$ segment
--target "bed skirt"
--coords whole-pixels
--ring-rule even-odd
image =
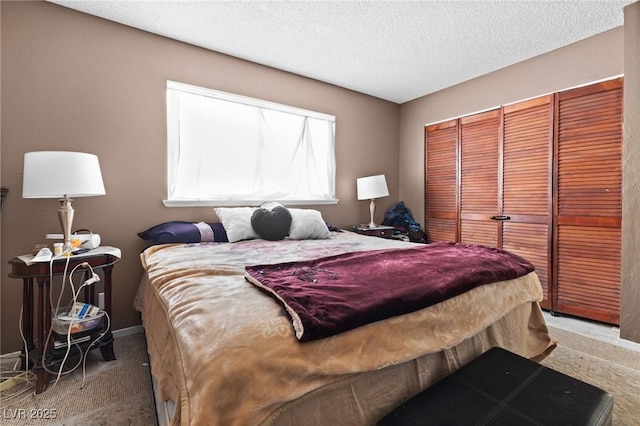
[[[405,362],[365,373],[346,375],[342,379],[326,385],[283,405],[259,424],[266,425],[325,425],[329,424],[352,425],[372,425],[397,406],[472,360],[493,346],[499,346],[537,361],[544,359],[555,348],[555,343],[549,339],[548,330],[538,303],[532,302],[520,305],[479,333],[450,348]],[[145,276],[142,280],[135,303],[136,309],[141,310],[153,375],[166,379],[156,385],[156,399],[161,402],[172,401],[176,409],[171,420],[171,425],[180,425],[180,400],[184,402],[185,390],[180,384],[180,380],[170,380],[178,354],[170,343],[174,339],[161,304],[155,299],[153,291],[145,291],[148,281]]]

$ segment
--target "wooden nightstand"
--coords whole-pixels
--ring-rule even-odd
[[[22,322],[28,353],[22,360],[29,365],[33,365],[37,377],[36,382],[36,393],[41,393],[46,389],[49,375],[45,367],[59,368],[61,360],[54,349],[52,339],[45,345],[51,327],[52,317],[51,306],[49,302],[51,285],[50,281],[51,277],[62,275],[65,271],[70,272],[73,268],[86,262],[95,272],[102,271],[103,275],[104,303],[104,310],[110,317],[112,312],[111,299],[112,287],[111,278],[113,266],[119,260],[120,250],[116,248],[103,246],[86,253],[69,257],[60,257],[53,261],[50,271],[50,262],[26,263],[30,256],[17,257],[10,260],[11,270],[9,277],[23,279],[23,311]],[[104,335],[94,344],[90,348],[99,348],[105,361],[116,360],[113,350],[113,337],[110,329],[104,322],[98,333],[105,331]],[[96,305],[95,285],[91,285],[84,288],[84,302]],[[34,296],[33,285],[35,280],[37,287],[37,312],[34,312]],[[79,266],[78,270],[84,274],[84,280],[88,278],[89,267]],[[86,350],[90,343],[78,344],[82,350]],[[34,318],[36,325],[36,334],[34,338]],[[74,345],[71,353],[79,349]]]
[[[381,225],[375,227],[371,227],[358,225],[352,227],[352,231],[363,235],[379,237],[386,238],[392,238],[393,234],[394,227]]]

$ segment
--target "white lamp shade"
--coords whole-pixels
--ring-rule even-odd
[[[106,195],[97,155],[85,153],[60,151],[39,151],[26,153],[24,158],[23,193],[23,198],[61,198],[66,195],[70,197],[80,197]]]
[[[377,175],[373,176],[363,177],[357,179],[357,200],[369,199],[373,199],[388,196],[389,192],[384,175]]]

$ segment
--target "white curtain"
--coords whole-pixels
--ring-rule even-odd
[[[248,104],[167,87],[168,170],[169,200],[303,200],[307,201],[332,200],[335,194],[335,174],[334,119],[325,117],[280,110],[269,106]]]

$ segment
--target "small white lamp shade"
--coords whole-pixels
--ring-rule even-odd
[[[62,228],[64,241],[64,252],[68,254],[72,250],[70,237],[74,214],[71,197],[83,197],[105,195],[105,190],[97,156],[85,153],[60,151],[39,151],[25,154],[23,174],[23,198],[59,198],[61,206],[58,210],[58,217]]]
[[[23,193],[23,198],[61,198],[65,196],[78,197],[105,195],[105,191],[98,159],[96,155],[86,153],[59,151],[39,151],[26,153],[24,158]]]
[[[357,200],[369,199],[373,199],[388,196],[389,193],[385,177],[384,175],[377,175],[373,176],[363,177],[357,179]]]
[[[358,200],[369,199],[371,200],[370,205],[370,222],[368,225],[369,228],[374,228],[377,226],[374,221],[375,207],[375,203],[374,199],[390,195],[387,187],[386,180],[384,175],[375,175],[357,179],[357,196]]]

